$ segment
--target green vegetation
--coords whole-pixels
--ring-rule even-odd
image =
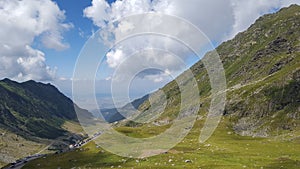
[[[92,115],[86,111],[79,108],[68,98],[61,93],[53,86],[49,84],[44,84],[31,81],[20,83],[15,82],[8,79],[0,80],[0,127],[20,135],[29,139],[36,137],[48,139],[54,139],[63,135],[68,131],[63,129],[62,126],[66,121],[77,121],[77,116],[75,110],[75,108],[85,113],[87,117]]]
[[[222,169],[245,168],[282,168],[295,169],[299,168],[300,162],[300,152],[298,151],[300,148],[299,140],[293,137],[286,140],[281,139],[280,136],[269,138],[258,138],[246,137],[235,134],[233,130],[231,130],[230,123],[224,118],[212,137],[204,144],[200,144],[198,140],[200,129],[204,121],[198,121],[189,135],[179,144],[165,154],[148,158],[140,159],[123,158],[104,151],[92,142],[83,147],[74,151],[57,155],[52,155],[48,156],[44,159],[40,159],[30,162],[24,167],[25,169],[44,168],[70,168],[74,167],[79,168],[108,168],[121,166],[123,168],[182,168],[186,167],[191,168],[209,168],[213,169],[218,168]],[[131,130],[127,128],[125,132],[129,135],[133,137],[138,129],[133,129]],[[144,136],[148,135],[148,132],[144,132],[139,133]],[[185,160],[191,160],[191,163],[186,163]],[[119,131],[125,131],[122,127]]]
[[[239,34],[233,39],[220,45],[217,49],[223,63],[228,85],[226,108],[224,112],[224,116],[213,136],[203,145],[198,142],[199,135],[205,119],[199,118],[189,135],[180,143],[167,153],[144,159],[131,159],[119,157],[97,148],[95,144],[90,143],[81,149],[66,153],[49,156],[45,159],[38,159],[27,164],[24,168],[70,168],[74,167],[81,168],[109,168],[113,167],[132,168],[218,168],[226,169],[239,168],[296,168],[300,168],[300,111],[299,107],[300,103],[300,28],[300,7],[296,5],[281,10],[277,13],[261,17],[246,31]],[[167,100],[166,108],[159,118],[146,124],[140,124],[124,120],[115,126],[116,130],[132,137],[149,137],[162,132],[170,126],[177,115],[180,101],[180,92],[174,80],[161,89],[165,93]],[[209,79],[205,68],[201,61],[190,68],[197,79],[201,99],[197,100],[190,98],[189,103],[201,103],[199,117],[205,117],[211,102]],[[147,100],[138,106],[142,112],[147,112],[151,106]],[[148,115],[142,113],[137,119],[144,119]]]
[[[44,84],[31,81],[20,83],[15,82],[8,79],[5,79],[0,81],[0,150],[1,148],[0,156],[1,166],[10,162],[14,162],[16,160],[38,152],[55,140],[58,144],[52,144],[60,146],[60,142],[65,140],[64,147],[72,141],[73,135],[76,135],[80,127],[77,121],[77,117],[74,109],[76,108],[71,100],[58,91],[55,87],[49,84]],[[79,110],[89,115],[87,111],[77,108]],[[80,136],[76,136],[77,139],[80,139]],[[5,134],[1,134],[2,131],[4,131]],[[47,152],[47,148],[44,152],[43,153]]]
[[[62,128],[70,132],[75,133],[84,133],[83,129],[82,128],[78,122],[71,121],[67,121],[63,124]]]
[[[10,81],[9,79],[5,79],[0,82],[0,96],[0,112],[1,110],[0,119],[0,123],[1,127],[30,139],[33,136],[43,138],[48,138],[53,139],[62,135],[66,132],[60,128],[66,118],[67,119],[74,120],[76,116],[73,106],[72,102],[60,93],[57,89],[50,85],[46,85],[30,81],[21,84],[16,82]]]
[[[300,25],[300,7],[293,4],[290,8],[281,9],[278,13],[261,17],[246,31],[239,34],[233,39],[223,43],[216,49],[219,54],[224,65],[228,88],[226,109],[224,115],[230,117],[235,132],[245,135],[252,136],[266,136],[274,134],[274,129],[276,132],[284,132],[298,130],[300,119],[299,113],[300,80],[300,33],[299,29]],[[200,102],[203,106],[200,110],[200,114],[207,111],[210,101],[210,88],[209,79],[205,67],[201,61],[191,67],[192,72],[194,73],[197,81],[201,98]],[[177,113],[180,100],[180,93],[175,81],[174,81],[162,88],[168,98],[168,103],[165,111],[159,120],[169,117],[170,119],[174,118],[175,111]],[[149,104],[146,102],[140,106],[140,111]],[[209,57],[208,53],[205,57]]]

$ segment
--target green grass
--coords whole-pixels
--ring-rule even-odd
[[[123,158],[104,151],[92,142],[80,149],[70,152],[57,155],[52,155],[48,156],[44,159],[39,159],[28,163],[24,168],[32,169],[37,168],[70,168],[74,167],[81,168],[108,168],[122,166],[122,168],[195,168],[209,168],[213,169],[218,168],[222,169],[257,168],[281,168],[296,169],[300,167],[300,145],[298,140],[286,141],[277,137],[271,138],[259,138],[245,137],[234,134],[227,119],[223,119],[213,136],[204,144],[199,144],[198,139],[203,122],[198,120],[188,136],[180,143],[166,154],[162,154],[153,157],[141,159],[137,159]],[[132,129],[128,128],[119,128],[118,131],[124,132],[128,135],[137,137],[146,136],[146,130],[137,128]],[[191,160],[193,163],[185,163],[185,160]]]
[[[295,72],[300,67],[299,40],[299,26],[292,26],[299,24],[299,15],[294,14],[300,10],[299,6],[294,6],[287,10],[283,10],[276,14],[262,17],[246,31],[237,35],[234,39],[220,45],[217,49],[223,62],[228,86],[245,85],[241,88],[228,92],[226,111],[228,112],[211,138],[204,144],[200,144],[198,140],[204,121],[198,121],[188,136],[180,143],[167,153],[148,158],[138,159],[123,158],[102,150],[94,143],[90,143],[81,148],[74,151],[61,154],[48,156],[44,159],[38,159],[27,164],[24,168],[32,169],[37,168],[115,168],[119,166],[123,168],[181,168],[235,169],[246,168],[263,168],[276,169],[280,168],[295,169],[300,168],[300,147],[299,118],[294,119],[287,115],[297,109],[299,104],[292,101],[281,110],[275,110],[282,102],[281,98],[287,100],[298,94],[289,92],[285,88],[298,89],[289,84],[291,80],[295,80],[299,85]],[[200,61],[191,68],[198,82],[201,107],[199,114],[204,116],[207,112],[210,104],[210,85],[206,70]],[[181,100],[179,88],[174,80],[162,88],[166,95],[168,102],[165,110],[157,120],[163,120],[167,118],[172,121],[177,115]],[[168,126],[156,127],[149,124],[142,125],[128,122],[126,126],[120,126],[127,122],[122,122],[116,130],[128,136],[139,138],[150,137],[163,132]],[[240,118],[248,118],[248,123],[264,122],[253,130],[268,129],[269,138],[256,138],[237,135],[232,129]],[[269,76],[271,71],[277,63],[289,58],[293,58],[276,72]],[[274,44],[278,38],[288,40],[281,45],[291,46],[293,50],[290,54],[288,49]],[[150,104],[146,101],[138,108],[145,113],[150,108]],[[290,123],[297,124],[291,131],[283,128]],[[197,99],[189,98],[189,103],[199,103]],[[187,81],[183,80],[179,76],[177,80],[186,85]],[[191,163],[186,163],[185,160],[191,160]],[[140,116],[144,118],[148,116]]]
[[[66,130],[67,131],[71,132],[72,133],[82,133],[84,132],[82,127],[81,126],[78,122],[70,121],[65,121],[63,125],[62,124],[62,128]]]
[[[158,135],[162,133],[168,128],[170,127],[170,123],[169,125],[161,126],[156,126],[144,125],[141,127],[132,128],[130,127],[120,127],[116,128],[116,132],[117,131],[126,135],[130,137],[141,138],[145,138],[154,136]]]

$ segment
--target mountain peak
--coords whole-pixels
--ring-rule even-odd
[[[5,79],[0,80],[0,82],[11,83],[19,83],[8,78],[3,78]]]
[[[78,107],[73,103],[71,99],[62,94],[56,87],[50,84],[44,84],[40,82],[36,82],[32,80],[26,82],[20,83],[11,80],[7,78],[2,80],[1,79],[2,84],[0,83],[1,88],[0,89],[0,126],[5,126],[6,130],[15,131],[27,135],[31,135],[44,138],[54,138],[63,135],[64,131],[60,127],[65,120],[70,120],[77,121],[77,116],[75,111]],[[44,130],[47,128],[49,131]]]

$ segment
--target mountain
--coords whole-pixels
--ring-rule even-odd
[[[231,118],[235,131],[243,135],[264,136],[271,134],[275,130],[294,130],[299,126],[300,96],[299,90],[300,66],[300,34],[299,29],[300,21],[299,6],[293,4],[290,8],[281,10],[275,14],[270,14],[259,18],[247,31],[239,33],[235,38],[221,44],[216,50],[220,56],[225,70],[228,90],[227,95],[227,103],[224,115]],[[181,94],[175,80],[162,88],[168,99],[168,103],[165,112],[158,120],[164,121],[173,117],[177,117],[171,112],[178,112],[178,106]],[[198,82],[201,98],[205,98],[210,97],[210,83],[206,69],[201,60],[190,68]],[[132,104],[134,108],[138,108],[142,113],[138,118],[147,118],[147,114],[150,107],[149,94],[119,109],[124,113],[132,111],[129,107]],[[122,120],[123,116],[118,113],[117,109],[102,110],[104,116],[107,121],[112,122]],[[202,101],[200,105],[209,105],[210,100]],[[209,52],[203,57],[209,57]],[[209,107],[205,106],[202,110]],[[178,77],[184,76],[184,73]],[[142,119],[134,119],[138,121]],[[160,100],[157,100],[158,105]]]
[[[56,88],[50,84],[46,84],[29,81],[22,83],[15,82],[8,79],[0,80],[0,126],[8,130],[26,137],[26,136],[53,139],[63,135],[66,131],[61,128],[61,126],[66,120],[77,121],[77,118],[75,108],[79,109],[70,99],[65,96]]]
[[[272,169],[281,168],[298,169],[300,165],[300,89],[300,6],[292,5],[273,14],[266,15],[260,18],[247,30],[238,34],[235,38],[223,43],[216,49],[220,56],[224,66],[227,83],[227,98],[226,107],[222,119],[214,133],[204,144],[199,142],[200,130],[204,125],[211,99],[210,82],[204,64],[200,61],[191,67],[198,84],[200,100],[189,99],[188,102],[197,102],[201,104],[199,115],[193,128],[185,139],[169,151],[153,157],[137,159],[122,157],[106,152],[94,143],[89,143],[81,150],[51,156],[46,159],[39,159],[28,163],[24,168],[70,168],[74,167],[79,168],[196,168],[220,168],[224,169],[243,168],[265,168]],[[125,120],[114,126],[116,131],[131,137],[142,138],[147,138],[161,134],[171,126],[173,119],[177,116],[181,100],[179,88],[174,80],[152,95],[137,107],[142,113],[135,119],[144,121],[150,107],[150,100],[153,105],[159,105],[161,99],[153,99],[163,90],[167,100],[166,108],[160,117],[146,124]],[[203,57],[209,57],[209,53]],[[185,72],[177,79],[185,75]]]
[[[232,126],[236,132],[243,135],[256,136],[264,136],[273,135],[279,131],[287,131],[298,130],[300,123],[300,39],[300,6],[293,5],[287,9],[282,9],[278,13],[266,15],[258,19],[247,31],[240,33],[233,39],[223,43],[216,49],[222,61],[225,71],[228,89],[226,109],[223,115],[231,119]],[[190,68],[197,80],[201,98],[201,105],[205,105],[199,110],[206,111],[211,99],[202,100],[210,96],[210,85],[208,75],[202,61],[201,60]],[[168,99],[168,103],[164,114],[161,115],[160,121],[173,116],[171,112],[175,112],[180,102],[180,92],[178,86],[174,80],[162,89],[165,93]],[[148,100],[146,102],[140,105],[140,111],[146,111],[150,106]],[[210,57],[208,52],[204,57]]]
[[[119,108],[101,109],[100,111],[102,116],[107,122],[111,123],[123,120],[125,119],[124,115],[130,114],[131,112],[135,112],[135,110],[139,108],[139,106],[147,100],[148,100],[149,96],[150,95],[145,95],[144,97],[137,99],[136,99],[130,103],[129,103],[124,106],[120,108]],[[97,110],[95,114],[99,113]]]
[[[51,143],[53,150],[63,148],[60,146],[66,146],[71,142],[82,138],[83,136],[80,128],[75,110],[83,114],[88,118],[92,118],[92,115],[88,111],[81,109],[72,102],[72,100],[63,95],[57,88],[50,84],[39,83],[31,80],[23,83],[19,83],[8,79],[4,79],[0,81],[0,145],[0,161],[5,163],[12,162],[16,159],[36,153]]]

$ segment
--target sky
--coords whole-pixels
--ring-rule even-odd
[[[104,51],[104,59],[99,66],[95,80],[97,98],[103,108],[112,106],[110,97],[111,93],[111,84],[113,80],[127,77],[132,79],[128,91],[131,98],[136,98],[155,90],[167,83],[198,60],[190,51],[177,42],[167,37],[151,35],[146,35],[132,39],[114,46],[112,45],[121,40],[123,33],[132,29],[131,25],[121,19],[125,17],[150,12],[181,18],[196,26],[209,40],[211,47],[204,47],[203,51],[211,50],[221,43],[234,37],[237,33],[245,30],[257,19],[264,14],[276,12],[281,8],[294,4],[300,4],[299,0],[192,0],[186,1],[176,0],[69,0],[0,0],[0,48],[0,79],[9,78],[21,82],[29,80],[33,80],[52,83],[68,96],[72,98],[72,81],[74,80],[86,83],[94,79],[84,78],[74,79],[74,70],[78,59],[84,46],[88,40],[96,35],[102,39],[102,45],[107,47],[110,51]],[[89,103],[89,95],[86,93],[87,89],[83,88],[78,92],[82,94],[82,103],[77,104],[88,109],[95,109]],[[185,27],[179,27],[176,22],[172,24],[167,24],[165,28],[178,33],[184,32]],[[159,53],[148,50],[139,55],[134,59],[128,59],[137,51],[142,52],[141,46],[146,49],[161,48]],[[142,62],[146,62],[157,68],[135,72]],[[141,29],[147,29],[147,24],[141,26]],[[163,18],[154,18],[156,23]],[[120,67],[124,64],[122,71],[117,71]],[[179,57],[173,57],[171,51]],[[184,37],[190,37],[187,33]],[[181,61],[185,62],[184,66]]]

